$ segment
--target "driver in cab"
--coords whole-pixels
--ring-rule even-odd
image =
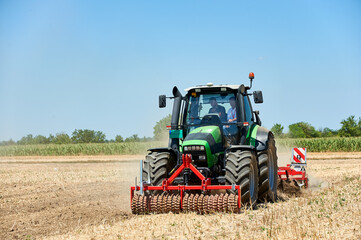
[[[233,122],[237,122],[236,106],[236,102],[235,97],[230,97],[229,101],[231,108],[228,110],[227,115],[227,122],[231,123]],[[234,135],[237,131],[237,126],[235,125],[225,125],[224,128],[226,135]]]
[[[219,105],[218,105],[217,101],[215,97],[211,97],[209,101],[212,107],[210,108],[209,113],[217,113],[220,118],[220,119],[222,122],[226,122],[227,120],[227,115],[224,107]]]
[[[235,97],[230,97],[229,102],[231,107],[228,111],[227,114],[227,118],[228,122],[235,122],[237,121],[236,108],[236,104]]]

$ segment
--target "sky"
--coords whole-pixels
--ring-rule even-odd
[[[263,90],[264,103],[255,105],[253,110],[259,110],[263,126],[270,128],[276,123],[281,123],[287,129],[289,124],[303,121],[308,122],[318,129],[326,127],[338,130],[341,121],[351,115],[361,118],[361,2],[357,0],[332,1],[214,1],[162,1],[158,0],[132,1],[104,1],[0,0],[0,141],[12,139],[17,140],[28,134],[46,135],[64,132],[70,135],[76,129],[90,129],[105,132],[107,139],[113,139],[117,135],[128,137],[134,134],[151,137],[155,123],[171,112],[171,99],[165,109],[158,109],[158,95],[165,94],[171,96],[173,85],[182,90],[191,86],[209,83],[220,84],[249,84],[248,73],[252,71],[255,75],[252,90]]]

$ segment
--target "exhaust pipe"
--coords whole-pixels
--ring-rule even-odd
[[[176,86],[174,86],[173,91],[172,91],[174,99],[172,115],[171,120],[171,129],[173,130],[177,130],[178,128],[180,111],[182,99],[182,95]],[[179,139],[177,138],[171,138],[168,146],[175,150],[178,150],[179,144]]]

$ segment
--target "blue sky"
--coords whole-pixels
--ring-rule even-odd
[[[286,125],[305,120],[318,128],[322,127],[339,128],[341,120],[351,115],[361,116],[361,1],[136,1],[20,1],[0,0],[0,140],[18,139],[28,134],[47,135],[62,132],[71,134],[74,129],[91,129],[103,131],[109,140],[118,134],[127,137],[135,133],[141,136],[152,136],[154,123],[171,112],[171,108],[158,109],[158,95],[163,94],[171,95],[171,88],[176,85],[181,89],[191,86],[208,83],[248,84],[248,72],[255,72],[254,90],[263,90],[264,103],[255,107],[260,111],[263,125],[269,128],[275,123]]]

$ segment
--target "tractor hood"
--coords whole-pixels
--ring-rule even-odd
[[[188,145],[187,142],[190,141],[197,140],[201,140],[206,141],[211,149],[212,153],[214,153],[218,152],[222,150],[222,143],[221,132],[218,126],[204,126],[195,129],[188,134],[184,140],[183,145],[184,146]]]
[[[192,153],[191,151],[185,151],[184,147],[189,146],[204,146],[204,149],[206,152],[208,167],[213,166],[218,160],[216,156],[218,156],[218,153],[223,152],[222,136],[219,126],[202,126],[204,127],[199,127],[191,131],[186,137],[183,142],[183,152],[187,152]]]

